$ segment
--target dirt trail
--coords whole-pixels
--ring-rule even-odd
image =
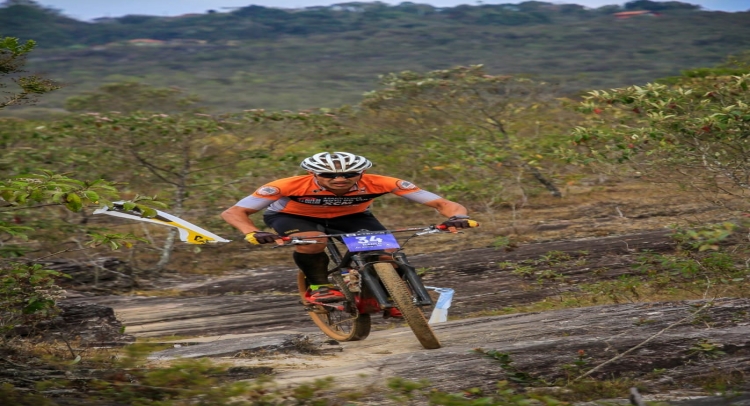
[[[570,368],[584,350],[587,368],[612,361],[593,375],[597,377],[614,376],[636,378],[657,388],[674,381],[680,381],[680,392],[659,391],[649,395],[648,399],[678,399],[689,394],[701,394],[700,383],[722,369],[747,376],[750,369],[750,299],[719,299],[707,306],[707,301],[627,304],[457,320],[432,325],[444,346],[439,350],[423,350],[408,328],[400,327],[376,331],[364,341],[333,343],[308,324],[299,327],[239,335],[209,336],[197,339],[179,339],[170,342],[177,347],[152,354],[151,359],[156,364],[178,357],[199,357],[212,356],[223,362],[272,374],[276,382],[282,385],[306,382],[323,377],[334,377],[337,388],[355,390],[381,387],[389,377],[405,377],[416,380],[428,379],[434,389],[457,393],[470,387],[492,392],[498,381],[510,379],[520,373],[528,374],[530,380],[542,382],[570,379],[583,372]],[[696,350],[696,343],[716,343],[726,355],[716,357]],[[505,368],[501,363],[482,354],[479,350],[509,354],[514,369]],[[619,359],[621,355],[635,347],[639,349]],[[306,354],[305,350],[314,349],[318,354]]]

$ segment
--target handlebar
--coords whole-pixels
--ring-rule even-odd
[[[369,232],[377,232],[390,233],[407,232],[416,231],[415,235],[420,235],[443,232],[455,233],[460,232],[454,227],[448,227],[442,224],[438,224],[425,227],[411,227],[389,230],[366,231]],[[314,244],[323,243],[310,238],[330,238],[341,237],[354,234],[358,232],[353,233],[331,234],[322,234],[315,236],[305,237],[311,239],[305,239],[298,237],[283,237],[275,242],[279,245],[295,245]],[[473,220],[468,220],[470,229],[471,228],[479,227],[479,223]]]

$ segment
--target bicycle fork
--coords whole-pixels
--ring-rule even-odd
[[[387,263],[393,265],[401,277],[405,279],[413,296],[414,304],[418,306],[428,306],[434,304],[416,271],[413,267],[399,262],[391,261],[386,262]],[[384,288],[376,274],[374,267],[371,265],[367,265],[360,271],[360,275],[365,292],[370,293],[377,301],[382,308],[387,309],[395,306],[389,298],[389,294]]]

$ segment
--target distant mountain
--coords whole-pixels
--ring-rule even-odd
[[[226,12],[211,10],[202,14],[190,14],[174,17],[163,17],[144,15],[132,15],[116,18],[100,18],[93,22],[83,22],[66,17],[56,10],[42,6],[31,0],[5,1],[0,8],[0,29],[3,35],[34,38],[46,49],[82,45],[97,45],[115,41],[143,38],[166,40],[194,38],[211,41],[240,40],[277,37],[285,35],[301,36],[323,34],[354,32],[372,29],[405,28],[412,26],[430,26],[434,28],[464,27],[468,25],[489,26],[519,26],[562,23],[577,20],[584,20],[621,11],[638,10],[662,11],[699,10],[699,6],[677,2],[655,2],[640,0],[627,3],[622,8],[615,5],[592,10],[576,4],[555,4],[535,1],[513,4],[446,7],[440,8],[429,5],[405,2],[395,7],[379,2],[354,2],[292,10],[251,5]]]
[[[248,6],[228,12],[213,12],[175,17],[131,16],[86,22],[74,20],[29,1],[5,2],[0,11],[0,35],[36,40],[40,47],[28,65],[67,83],[67,88],[46,98],[44,106],[61,107],[63,98],[112,81],[137,80],[160,86],[180,86],[201,96],[207,104],[220,109],[322,107],[358,102],[362,92],[376,87],[377,74],[403,70],[431,70],[465,64],[484,63],[489,72],[530,75],[557,82],[568,91],[642,83],[686,69],[716,64],[730,54],[750,49],[750,13],[706,12],[689,3],[639,1],[587,10],[584,6],[531,1],[518,4],[460,6],[447,8],[404,2],[397,6],[366,2],[355,2],[293,10]]]

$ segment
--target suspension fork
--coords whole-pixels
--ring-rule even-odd
[[[343,262],[343,258],[337,246],[333,241],[329,240],[327,243],[327,249],[329,257],[331,258],[336,265],[336,267],[332,270],[328,272],[330,273],[334,270],[342,267]]]
[[[410,286],[417,301],[415,304],[422,306],[434,304],[432,300],[423,284],[421,279],[417,273],[415,268],[404,262],[395,262],[395,263],[399,272],[406,280]]]
[[[389,259],[383,262],[383,256],[368,256],[366,265],[360,270],[363,285],[366,285],[369,290],[380,304],[387,308],[393,306],[388,299],[388,294],[383,287],[374,271],[372,261],[392,264],[401,277],[405,279],[411,289],[416,306],[428,306],[434,304],[422,282],[414,267],[408,264],[405,257],[401,252],[394,255],[389,253],[388,255]]]

